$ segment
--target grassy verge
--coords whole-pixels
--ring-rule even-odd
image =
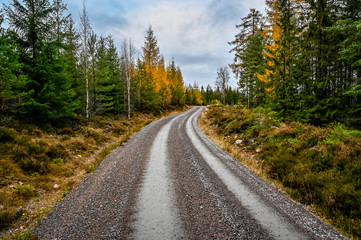
[[[351,238],[356,239],[361,239],[361,131],[346,129],[343,125],[335,123],[326,128],[322,128],[295,122],[284,123],[277,120],[277,114],[267,109],[259,108],[252,110],[235,107],[229,107],[213,105],[207,108],[200,119],[200,123],[202,130],[224,149],[233,155],[249,168],[294,199],[304,204],[307,208]]]
[[[57,129],[51,126],[42,129],[33,125],[25,125],[15,122],[9,127],[0,127],[0,237],[4,239],[32,239],[31,230],[43,215],[47,214],[51,208],[79,183],[83,180],[85,175],[96,171],[97,166],[111,151],[124,143],[135,133],[151,122],[161,117],[138,113],[130,120],[120,117],[94,117],[88,120],[80,118],[75,121],[69,126]],[[164,113],[165,117],[180,111]]]

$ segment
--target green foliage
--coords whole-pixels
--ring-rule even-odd
[[[34,235],[31,230],[25,230],[27,231],[24,231],[16,238],[20,240],[25,240],[36,239]]]
[[[19,104],[24,97],[28,95],[24,87],[27,81],[27,77],[20,71],[23,66],[19,61],[19,53],[14,50],[16,46],[12,40],[11,42],[10,36],[6,35],[0,35],[0,107],[0,125],[6,123],[18,112]]]
[[[32,197],[36,195],[36,191],[35,188],[28,184],[26,185],[20,185],[15,188],[15,189],[19,195],[24,196],[22,197],[28,198]]]
[[[361,74],[360,35],[361,26],[360,7],[359,1],[355,0],[328,1],[324,0],[316,1],[312,0],[302,1],[267,0],[267,24],[265,25],[258,11],[252,9],[247,17],[242,18],[242,23],[236,27],[241,29],[230,44],[234,46],[231,50],[235,55],[234,62],[232,68],[239,83],[243,104],[250,108],[256,106],[271,106],[283,119],[293,121],[300,121],[304,123],[311,123],[318,126],[325,126],[334,121],[358,128],[361,126],[360,78]]]
[[[16,138],[16,132],[8,128],[2,127],[0,127],[0,143],[10,142],[15,140]]]
[[[329,144],[333,144],[337,142],[341,142],[345,141],[347,137],[352,136],[356,137],[361,138],[361,131],[355,130],[350,130],[346,129],[344,125],[339,123],[337,123],[334,127],[333,129],[328,135],[324,142],[324,143]]]
[[[138,90],[134,91],[135,95],[132,99],[137,99],[135,104],[140,111],[152,112],[159,113],[161,109],[161,100],[157,92],[156,92],[154,79],[152,75],[147,73],[145,64],[139,60],[137,66],[137,70],[135,76],[133,77],[134,83],[135,88]]]
[[[361,152],[361,131],[349,129],[342,124],[338,123],[326,128],[322,128],[295,122],[283,123],[278,120],[276,113],[269,109],[258,109],[250,110],[241,108],[210,106],[206,112],[206,117],[212,125],[217,126],[216,131],[230,139],[243,139],[243,150],[254,151],[258,148],[262,149],[258,154],[259,160],[268,176],[282,183],[292,197],[304,204],[315,206],[320,214],[332,220],[336,226],[352,236],[359,239],[361,232],[361,207],[359,199],[361,199],[361,164],[360,160]]]

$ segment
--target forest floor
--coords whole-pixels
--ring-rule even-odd
[[[320,127],[294,122],[281,122],[276,113],[266,109],[260,108],[252,110],[236,107],[213,105],[206,108],[199,121],[201,129],[222,148],[231,154],[247,167],[284,193],[305,206],[305,208],[333,226],[350,238],[355,239],[361,239],[361,131],[348,129],[337,122],[326,127]]]
[[[131,136],[150,123],[163,117],[173,115],[182,110],[167,111],[161,116],[154,116],[153,114],[133,113],[133,117],[129,121],[126,117],[117,116],[102,117],[96,116],[89,119],[78,118],[65,127],[57,128],[50,125],[41,128],[35,125],[21,123],[16,121],[6,127],[0,127],[0,238],[7,239],[28,239],[31,235],[31,231],[40,219],[48,214],[57,202],[64,198],[70,190],[74,188],[86,178],[88,174],[95,172],[97,166],[111,151],[124,144]]]

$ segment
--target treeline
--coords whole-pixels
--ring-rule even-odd
[[[233,47],[231,51],[235,54],[234,62],[231,66],[238,80],[244,106],[251,108],[259,106],[270,107],[279,113],[286,120],[294,120],[317,125],[322,125],[336,121],[359,128],[361,124],[361,7],[360,0],[266,0],[267,7],[265,16],[255,9],[251,9],[249,14],[243,18],[241,24],[237,25],[239,32],[229,44]]]
[[[92,29],[84,3],[78,28],[71,15],[66,15],[67,7],[63,0],[14,0],[8,5],[3,5],[0,16],[0,124],[4,124],[15,118],[35,122],[60,122],[78,115],[89,117],[94,115],[127,114],[129,118],[132,111],[140,111],[159,112],[168,107],[186,104],[186,98],[182,72],[173,59],[167,64],[161,54],[153,30],[149,27],[139,58],[131,40],[124,40],[120,50],[116,48],[112,35],[106,37],[97,35]]]
[[[202,85],[201,87],[196,83],[192,84],[194,85],[189,85],[185,87],[185,104],[190,105],[208,105],[212,104],[223,103],[223,92],[221,88],[217,86],[213,89],[209,83],[205,89]],[[233,89],[232,87],[228,86],[224,90],[225,95],[225,99],[224,104],[229,105],[234,105],[238,103],[241,97],[238,88]]]

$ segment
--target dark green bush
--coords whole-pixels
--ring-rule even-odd
[[[15,219],[13,214],[7,211],[1,211],[0,214],[0,230],[2,230],[10,226],[11,226],[11,225]]]
[[[0,127],[0,144],[3,143],[7,142],[11,142],[15,140],[16,138],[16,132],[8,128],[2,127]]]

